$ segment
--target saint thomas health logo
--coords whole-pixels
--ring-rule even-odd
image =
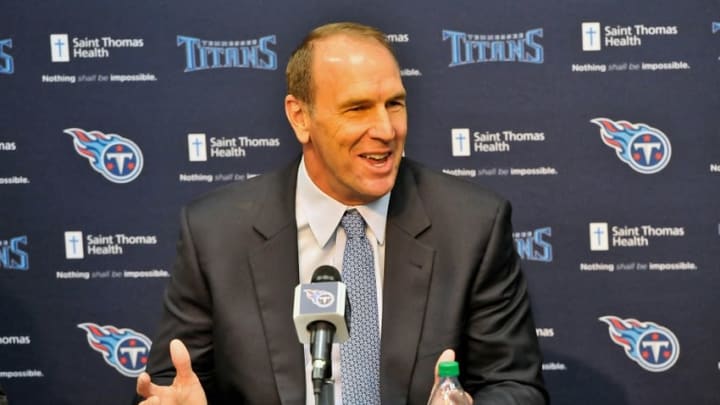
[[[86,332],[88,343],[92,349],[102,354],[105,362],[127,377],[137,377],[145,370],[151,345],[151,341],[143,334],[128,328],[119,329],[111,325],[102,326],[89,322],[76,325]]]
[[[139,147],[131,140],[116,134],[105,134],[99,131],[87,131],[77,128],[70,128],[63,131],[73,137],[75,149],[78,154],[88,159],[90,166],[108,180],[115,183],[128,183],[136,179],[142,171],[143,165],[143,156]]]
[[[645,174],[657,173],[665,168],[671,159],[671,145],[669,139],[662,131],[642,123],[634,124],[624,121],[615,121],[605,118],[595,118],[590,121],[599,126],[602,140],[608,146],[615,149],[617,157],[637,172]]]
[[[622,319],[611,315],[599,317],[600,321],[605,322],[608,326],[610,338],[616,344],[624,349],[626,355],[644,369],[653,372],[662,372],[671,368],[678,360],[680,349],[678,340],[672,331],[653,322],[642,322],[635,319]]]

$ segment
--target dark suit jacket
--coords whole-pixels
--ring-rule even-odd
[[[547,396],[541,376],[541,360],[531,314],[526,287],[513,246],[509,204],[496,195],[466,181],[432,171],[404,159],[391,197],[387,221],[380,376],[382,403],[387,404],[425,404],[432,388],[435,361],[445,348],[455,348],[461,367],[461,383],[481,404],[544,404]],[[292,321],[293,289],[299,282],[297,239],[294,204],[297,161],[286,169],[222,188],[190,204],[183,210],[178,259],[166,292],[162,320],[151,351],[148,369],[155,383],[170,384],[174,373],[167,349],[171,338],[180,338],[190,349],[193,367],[203,383],[211,403],[304,405],[305,401],[304,347],[298,342]]]

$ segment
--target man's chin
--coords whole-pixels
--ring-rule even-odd
[[[362,194],[364,200],[368,203],[376,200],[382,197],[390,192],[393,188],[396,176],[394,174],[388,178],[380,180],[373,181],[367,184],[363,187]]]

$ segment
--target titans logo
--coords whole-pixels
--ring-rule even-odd
[[[25,271],[29,270],[29,255],[26,249],[28,243],[28,239],[26,235],[23,236],[15,237],[8,240],[0,240],[0,269],[24,270]]]
[[[521,232],[517,232],[513,233],[513,237],[518,255],[524,260],[546,262],[553,262],[553,251],[551,243],[546,239],[553,235],[551,227],[544,227],[533,231]]]
[[[516,33],[481,35],[449,30],[442,30],[443,41],[450,40],[451,48],[451,61],[448,67],[453,67],[475,63],[498,62],[516,62],[536,64],[542,64],[544,60],[544,50],[542,45],[538,43],[538,38],[543,38],[543,28],[536,28],[524,32]]]
[[[138,377],[145,369],[151,345],[151,341],[144,335],[127,328],[119,329],[112,325],[102,326],[92,323],[83,323],[76,326],[86,331],[88,343],[92,349],[102,354],[105,362],[127,377]]]
[[[626,121],[615,121],[605,118],[596,118],[590,121],[599,126],[603,142],[608,146],[616,150],[617,157],[639,173],[650,174],[659,172],[668,164],[671,156],[671,145],[666,135],[661,131],[644,124],[632,124]]]
[[[8,49],[12,48],[12,38],[7,38],[5,39],[0,39],[0,74],[14,74],[14,64],[12,56],[5,51],[6,46]]]
[[[334,295],[330,292],[322,290],[309,289],[305,289],[304,291],[307,297],[312,303],[321,308],[325,308],[329,307],[334,304],[335,299]]]
[[[209,69],[222,68],[245,68],[271,70],[277,70],[277,53],[270,49],[270,45],[276,45],[276,35],[270,35],[256,39],[239,41],[215,41],[177,35],[177,47],[185,46],[186,66],[184,72],[191,72]]]
[[[670,369],[678,360],[680,348],[676,336],[668,329],[652,322],[641,322],[634,319],[623,319],[613,316],[604,316],[598,319],[608,325],[610,338],[615,343],[625,349],[625,354],[644,369],[653,372],[661,372]]]
[[[86,131],[76,128],[64,129],[64,133],[71,135],[74,140],[74,145],[76,152],[87,159],[93,169],[102,175],[108,180],[115,183],[128,183],[137,178],[143,169],[143,158],[141,150],[133,141],[116,134],[105,134],[99,131]]]

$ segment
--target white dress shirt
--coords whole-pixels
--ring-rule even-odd
[[[378,306],[378,324],[381,330],[382,320],[382,292],[384,268],[386,219],[390,197],[390,193],[367,205],[355,206],[347,206],[333,199],[318,188],[309,177],[303,159],[298,169],[295,206],[298,235],[298,249],[299,277],[300,283],[310,283],[313,272],[321,265],[331,265],[338,269],[342,275],[343,254],[346,240],[345,232],[339,224],[344,212],[349,209],[357,209],[367,224],[366,233],[373,250]],[[332,353],[332,369],[335,382],[335,404],[342,405],[342,381],[339,344],[333,344]],[[311,379],[312,364],[308,348],[305,344],[306,382],[306,405],[315,405]]]

